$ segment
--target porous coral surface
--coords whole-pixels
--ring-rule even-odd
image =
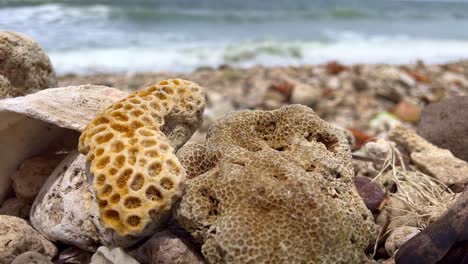
[[[110,106],[93,120],[86,128],[80,138],[79,148],[80,152],[87,155],[87,159],[90,163],[90,170],[94,178],[94,186],[101,213],[101,218],[105,226],[111,228],[121,235],[139,235],[149,223],[156,225],[164,220],[173,203],[182,194],[185,172],[174,153],[174,149],[185,143],[200,124],[204,105],[204,90],[196,84],[188,81],[177,79],[170,79],[146,88]]]
[[[177,154],[189,177],[186,192],[175,212],[176,220],[202,244],[202,252],[209,263],[360,263],[365,248],[375,238],[376,230],[371,215],[358,195],[353,183],[353,174],[350,148],[344,134],[321,119],[309,108],[301,105],[293,105],[272,111],[242,111],[233,113],[218,121],[210,128],[205,142],[184,146]]]

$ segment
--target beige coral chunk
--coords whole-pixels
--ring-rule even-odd
[[[79,149],[81,153],[87,155],[87,159],[90,163],[90,170],[94,177],[94,187],[104,225],[114,230],[121,235],[139,235],[150,223],[155,227],[164,220],[170,211],[173,202],[181,196],[185,177],[185,172],[174,153],[174,149],[178,148],[186,142],[201,123],[201,119],[204,106],[204,90],[196,84],[188,81],[177,79],[171,79],[143,89],[112,105],[94,119],[86,128],[80,138]]]
[[[55,72],[49,58],[36,41],[25,35],[20,33],[9,31],[0,31],[0,99],[8,97],[20,96],[46,88],[55,87],[57,83],[55,76]],[[2,80],[2,74],[8,80],[9,86]]]
[[[398,126],[391,130],[389,134],[390,138],[401,145],[409,151],[412,162],[424,172],[434,177],[455,191],[460,192],[468,181],[468,163],[454,156],[449,150],[436,147],[418,135],[412,130],[402,126]]]
[[[301,105],[292,105],[273,111],[242,111],[233,113],[218,121],[211,127],[204,143],[184,146],[177,154],[188,175],[187,188],[175,215],[178,222],[202,244],[202,252],[209,263],[360,263],[365,247],[375,239],[376,228],[371,215],[358,195],[353,183],[353,176],[350,148],[344,134],[321,119],[309,108]]]

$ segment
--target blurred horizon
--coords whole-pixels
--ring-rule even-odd
[[[112,0],[102,1],[82,0],[74,1],[30,0],[10,1],[0,0],[0,29],[17,31],[28,35],[39,42],[51,58],[53,64],[59,74],[72,73],[162,71],[188,72],[203,66],[216,67],[225,64],[242,67],[247,67],[259,64],[267,66],[315,64],[335,60],[345,63],[389,63],[393,64],[412,63],[420,59],[430,63],[444,63],[468,58],[468,1],[431,0],[391,1],[350,0],[312,1],[301,0],[289,1],[272,0],[268,2],[259,0],[246,1],[206,0],[199,1],[179,0],[172,1]]]

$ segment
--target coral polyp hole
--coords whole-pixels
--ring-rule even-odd
[[[157,158],[159,156],[158,151],[154,150],[147,150],[149,151],[145,151],[145,156],[149,158]]]
[[[103,135],[99,135],[96,137],[96,141],[98,144],[102,144],[107,142],[111,140],[114,136],[112,133],[106,133]]]
[[[157,141],[152,139],[146,139],[142,141],[141,144],[142,146],[146,148],[154,146],[157,144]]]
[[[114,166],[120,169],[121,168],[124,166],[125,162],[125,157],[126,156],[120,155],[116,157],[114,161]]]
[[[158,176],[161,172],[162,168],[162,164],[159,162],[153,162],[148,168],[148,174],[150,177],[154,177]]]
[[[131,183],[130,188],[135,191],[137,191],[141,189],[143,187],[144,183],[144,178],[142,174],[140,173],[139,173],[135,175]]]
[[[134,117],[138,117],[144,114],[143,111],[139,110],[132,110],[134,111],[130,112],[130,116],[131,115]]]
[[[113,194],[110,198],[110,202],[114,204],[118,203],[120,200],[120,195],[118,194]]]
[[[115,112],[111,114],[111,116],[119,121],[125,122],[129,120],[129,119],[124,113],[120,112]]]
[[[105,157],[100,158],[96,164],[96,166],[98,169],[102,169],[106,167],[109,163],[110,162],[110,158],[109,156],[105,156]]]
[[[109,123],[109,119],[108,119],[105,117],[98,117],[97,119],[93,121],[93,124],[96,125],[104,124]]]
[[[104,213],[104,217],[109,220],[118,221],[120,220],[120,216],[118,212],[114,210],[106,210]]]
[[[179,86],[181,84],[179,80],[173,80],[172,82],[177,86]]]
[[[159,202],[163,200],[163,196],[161,192],[154,186],[149,186],[146,190],[145,194],[147,198],[148,199],[155,202]]]
[[[117,153],[121,152],[124,148],[124,144],[120,141],[114,141],[113,143],[112,141],[111,147],[111,151],[115,153]]]
[[[110,185],[106,185],[101,189],[100,193],[102,197],[105,197],[109,195],[112,191],[112,187]]]
[[[172,180],[170,178],[164,177],[160,180],[160,183],[161,187],[167,190],[172,190],[170,189],[174,188],[174,184]]]
[[[135,197],[127,197],[124,202],[124,206],[129,209],[133,209],[140,208],[142,206],[142,202],[139,198]]]
[[[135,227],[138,226],[141,222],[141,218],[139,216],[131,215],[133,216],[129,216],[126,221],[128,225],[133,226],[131,227]]]
[[[123,171],[119,176],[116,183],[118,188],[123,188],[128,185],[127,184],[127,183],[131,176],[133,172],[132,169],[127,169]]]
[[[103,186],[105,184],[106,180],[106,179],[105,175],[101,174],[97,176],[96,179],[96,185],[99,186]]]

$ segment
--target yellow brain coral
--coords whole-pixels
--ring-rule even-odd
[[[309,108],[297,104],[272,111],[242,111],[233,113],[218,121],[210,128],[205,142],[184,146],[177,154],[188,175],[187,187],[175,214],[176,220],[202,244],[202,252],[209,263],[361,263],[365,248],[375,239],[377,230],[372,216],[358,195],[353,183],[353,171],[350,148],[344,134],[321,119]]]
[[[120,235],[139,235],[150,223],[156,226],[162,221],[170,210],[173,202],[181,196],[185,172],[173,151],[186,142],[201,123],[203,110],[205,101],[203,89],[195,83],[178,79],[163,81],[139,91],[120,101],[113,104],[95,118],[86,128],[80,137],[79,146],[80,152],[87,155],[87,159],[90,163],[90,170],[94,178],[94,186],[100,210],[102,221],[106,227],[113,229]]]

